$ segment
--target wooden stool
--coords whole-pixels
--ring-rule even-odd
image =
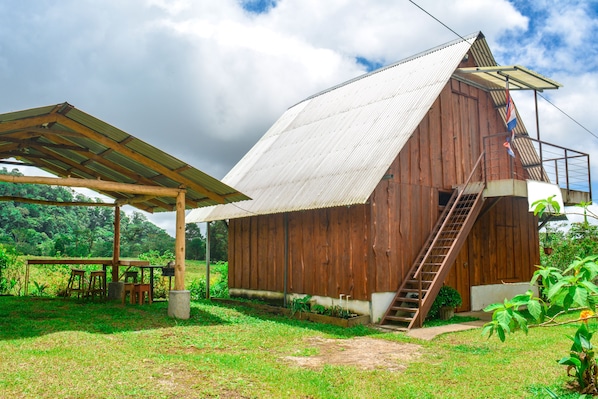
[[[87,297],[91,296],[94,300],[96,292],[101,298],[105,299],[106,295],[105,289],[106,279],[106,271],[92,271],[90,274],[88,290],[87,291]]]
[[[135,284],[133,283],[124,283],[122,297],[122,303],[124,306],[125,302],[127,293],[129,293],[130,297],[130,302],[132,305],[135,301]]]
[[[140,283],[142,284],[135,284],[134,287],[135,297],[138,302],[140,305],[144,303],[145,295],[143,294],[147,293],[148,299],[148,303],[152,305],[152,298],[150,284],[146,284]]]
[[[77,298],[80,298],[81,294],[85,295],[85,270],[79,269],[72,269],[67,286],[66,293],[66,297],[70,297],[72,292],[77,292]],[[78,281],[76,282],[76,278]]]

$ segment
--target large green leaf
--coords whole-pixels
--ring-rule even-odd
[[[507,331],[511,331],[509,327],[512,321],[513,317],[510,312],[506,311],[502,312],[497,313],[497,319],[498,323],[504,327]]]
[[[543,307],[541,303],[537,300],[533,300],[528,301],[527,306],[527,308],[530,314],[535,320],[539,320],[542,318],[543,314]]]
[[[527,305],[527,304],[531,298],[531,291],[529,291],[525,294],[523,294],[517,295],[510,300],[509,302],[515,306],[520,306]]]
[[[581,307],[589,307],[588,296],[588,292],[586,288],[582,286],[579,286],[575,287],[571,287],[570,294],[572,291],[572,296],[574,303]]]
[[[482,331],[482,335],[488,334],[488,338],[489,338],[493,335],[495,327],[496,326],[492,323],[489,323],[485,324],[483,329]]]
[[[496,327],[497,333],[501,342],[505,342],[506,336],[505,332],[501,325],[497,325]]]
[[[563,281],[561,280],[555,284],[550,287],[547,294],[548,299],[552,300],[556,297],[563,294],[562,290],[567,285],[567,281]]]
[[[504,304],[500,303],[495,303],[490,305],[488,305],[485,309],[484,307],[484,312],[492,312],[498,309],[503,308],[504,308]]]
[[[581,366],[581,361],[578,359],[573,357],[567,356],[559,360],[558,363],[562,365],[570,365],[580,369]]]
[[[527,321],[519,312],[515,312],[513,316],[514,316],[514,318],[517,322],[520,329],[521,329],[527,334],[528,332]]]
[[[598,294],[598,286],[593,283],[594,282],[588,281],[581,281],[579,284],[586,288],[590,293]]]

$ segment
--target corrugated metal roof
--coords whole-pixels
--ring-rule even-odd
[[[75,108],[67,103],[55,105],[8,113],[0,114],[0,159],[15,158],[24,164],[37,167],[57,176],[90,179],[173,188],[184,186],[186,190],[186,208],[193,208],[245,200],[250,198],[235,189],[121,130]],[[176,206],[176,198],[161,197],[134,198],[133,194],[112,191],[99,193],[149,212],[174,211]]]
[[[476,39],[483,36],[478,32],[462,40],[457,40],[357,78],[313,96],[287,110],[258,142],[222,180],[238,188],[254,199],[244,202],[194,210],[185,218],[187,222],[208,221],[244,217],[254,215],[286,212],[365,203],[419,123],[426,114]]]
[[[508,80],[510,90],[531,90],[542,91],[548,89],[557,89],[563,85],[538,73],[518,65],[510,66],[495,66],[479,67],[459,68],[454,74],[463,80],[475,86],[480,86],[486,90],[493,90],[504,91]]]

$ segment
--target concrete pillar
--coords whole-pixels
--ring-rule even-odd
[[[173,290],[169,293],[168,316],[179,319],[185,319],[185,320],[190,318],[190,290]]]
[[[112,282],[108,283],[108,299],[113,300],[122,300],[123,291],[124,287],[124,283],[120,281],[115,281],[117,282]]]

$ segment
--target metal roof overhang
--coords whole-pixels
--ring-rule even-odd
[[[189,209],[250,199],[246,195],[180,160],[134,137],[123,131],[79,110],[67,103],[54,105],[9,113],[0,114],[0,164],[10,164],[36,167],[61,178],[74,181],[81,187],[89,187],[93,190],[114,199],[117,205],[127,204],[151,213],[176,210],[176,198],[163,193],[168,189],[185,189],[185,208]],[[125,185],[146,190],[141,192],[118,188]],[[113,184],[100,186],[96,181]],[[9,161],[16,158],[17,162]]]
[[[544,90],[557,89],[563,85],[538,73],[518,65],[511,66],[500,66],[478,67],[458,68],[453,75],[455,78],[466,82],[484,90],[495,91],[505,89],[507,80],[508,79],[510,90],[533,90],[542,92]]]

